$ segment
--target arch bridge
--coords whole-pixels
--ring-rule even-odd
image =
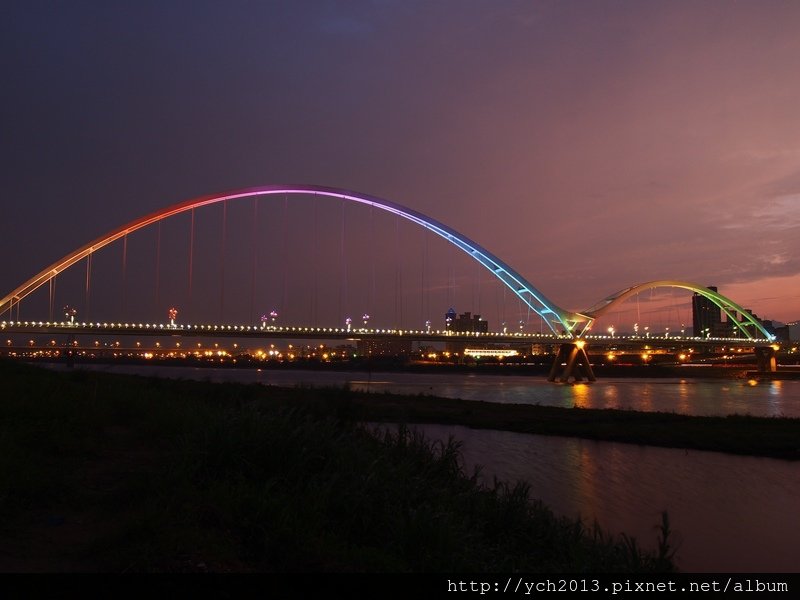
[[[125,224],[71,252],[38,273],[0,298],[0,316],[6,314],[13,315],[12,310],[30,294],[63,272],[104,247],[136,231],[179,214],[209,205],[247,198],[277,195],[289,196],[306,195],[336,198],[346,201],[369,206],[398,216],[434,233],[456,247],[485,268],[546,323],[553,336],[567,342],[566,351],[557,358],[557,362],[566,361],[568,371],[577,368],[591,369],[582,345],[594,321],[630,297],[645,290],[663,287],[675,287],[689,290],[706,298],[721,309],[731,322],[735,324],[748,340],[769,342],[773,338],[750,313],[728,298],[706,287],[688,282],[673,280],[653,281],[632,286],[609,296],[588,309],[578,312],[565,309],[551,300],[527,279],[498,257],[469,238],[446,225],[419,212],[394,202],[370,195],[331,187],[311,185],[268,185],[203,196],[174,204]]]

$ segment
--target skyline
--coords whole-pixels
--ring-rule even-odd
[[[800,6],[783,1],[765,4],[596,2],[466,2],[438,4],[380,1],[340,5],[325,2],[297,5],[186,3],[125,5],[87,2],[65,6],[13,2],[1,27],[5,78],[14,83],[0,101],[4,118],[3,181],[7,197],[0,248],[10,260],[0,261],[0,280],[8,291],[66,253],[134,218],[188,198],[243,187],[281,183],[328,185],[384,197],[442,221],[499,256],[562,307],[580,311],[613,292],[646,280],[679,279],[711,286],[765,318],[786,322],[800,318],[800,157],[800,83],[794,75],[800,63]]]

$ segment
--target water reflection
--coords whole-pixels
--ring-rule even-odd
[[[759,416],[784,416],[800,418],[800,381],[753,382],[742,380],[696,379],[601,379],[594,383],[578,383],[571,385],[551,384],[541,376],[511,376],[411,373],[385,373],[366,375],[358,372],[283,370],[219,369],[182,367],[143,367],[127,365],[94,366],[102,370],[216,381],[262,382],[269,385],[288,386],[304,385],[319,386],[349,386],[356,390],[430,395],[490,402],[590,408],[614,408],[705,415],[749,414]]]
[[[678,384],[678,393],[677,408],[676,412],[690,414],[691,410],[690,398],[691,398],[689,383],[685,380],[680,380]]]
[[[603,405],[604,408],[612,408],[620,405],[619,390],[616,386],[608,386],[602,389]]]
[[[654,403],[653,396],[653,386],[644,386],[641,390],[638,401],[635,406],[629,404],[626,408],[635,410],[650,411],[656,410],[653,407]]]
[[[674,531],[673,543],[680,543],[676,560],[680,569],[693,572],[798,572],[800,565],[796,540],[800,538],[800,520],[796,519],[796,500],[800,495],[800,465],[779,460],[574,439],[520,434],[437,425],[420,426],[428,438],[445,440],[450,433],[463,442],[462,455],[469,473],[475,465],[482,465],[482,475],[487,482],[494,477],[509,481],[522,480],[530,483],[532,496],[540,499],[560,514],[571,517],[580,516],[589,525],[595,520],[608,531],[633,535],[642,546],[655,549],[661,512],[667,509]]]
[[[571,386],[573,405],[578,408],[585,408],[589,407],[590,401],[590,384],[584,383],[576,383]]]

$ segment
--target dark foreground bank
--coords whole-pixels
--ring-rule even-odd
[[[656,553],[643,552],[632,538],[613,538],[586,524],[554,516],[548,508],[530,499],[525,485],[482,487],[459,467],[458,445],[430,443],[404,429],[376,438],[358,424],[364,399],[346,390],[309,390],[165,380],[79,371],[61,373],[0,361],[3,394],[0,411],[0,571],[217,572],[373,571],[382,572],[617,572],[673,570],[667,518],[660,525]]]

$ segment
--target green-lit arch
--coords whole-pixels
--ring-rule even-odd
[[[659,280],[638,284],[622,290],[608,297],[581,313],[593,319],[597,319],[617,305],[634,295],[646,290],[661,287],[675,287],[689,290],[705,297],[721,309],[727,316],[749,339],[753,339],[752,331],[748,330],[747,325],[752,325],[755,330],[760,332],[768,340],[773,340],[775,336],[771,334],[746,310],[728,298],[704,286],[684,281],[668,280]],[[738,313],[744,320],[740,321],[733,313]]]

